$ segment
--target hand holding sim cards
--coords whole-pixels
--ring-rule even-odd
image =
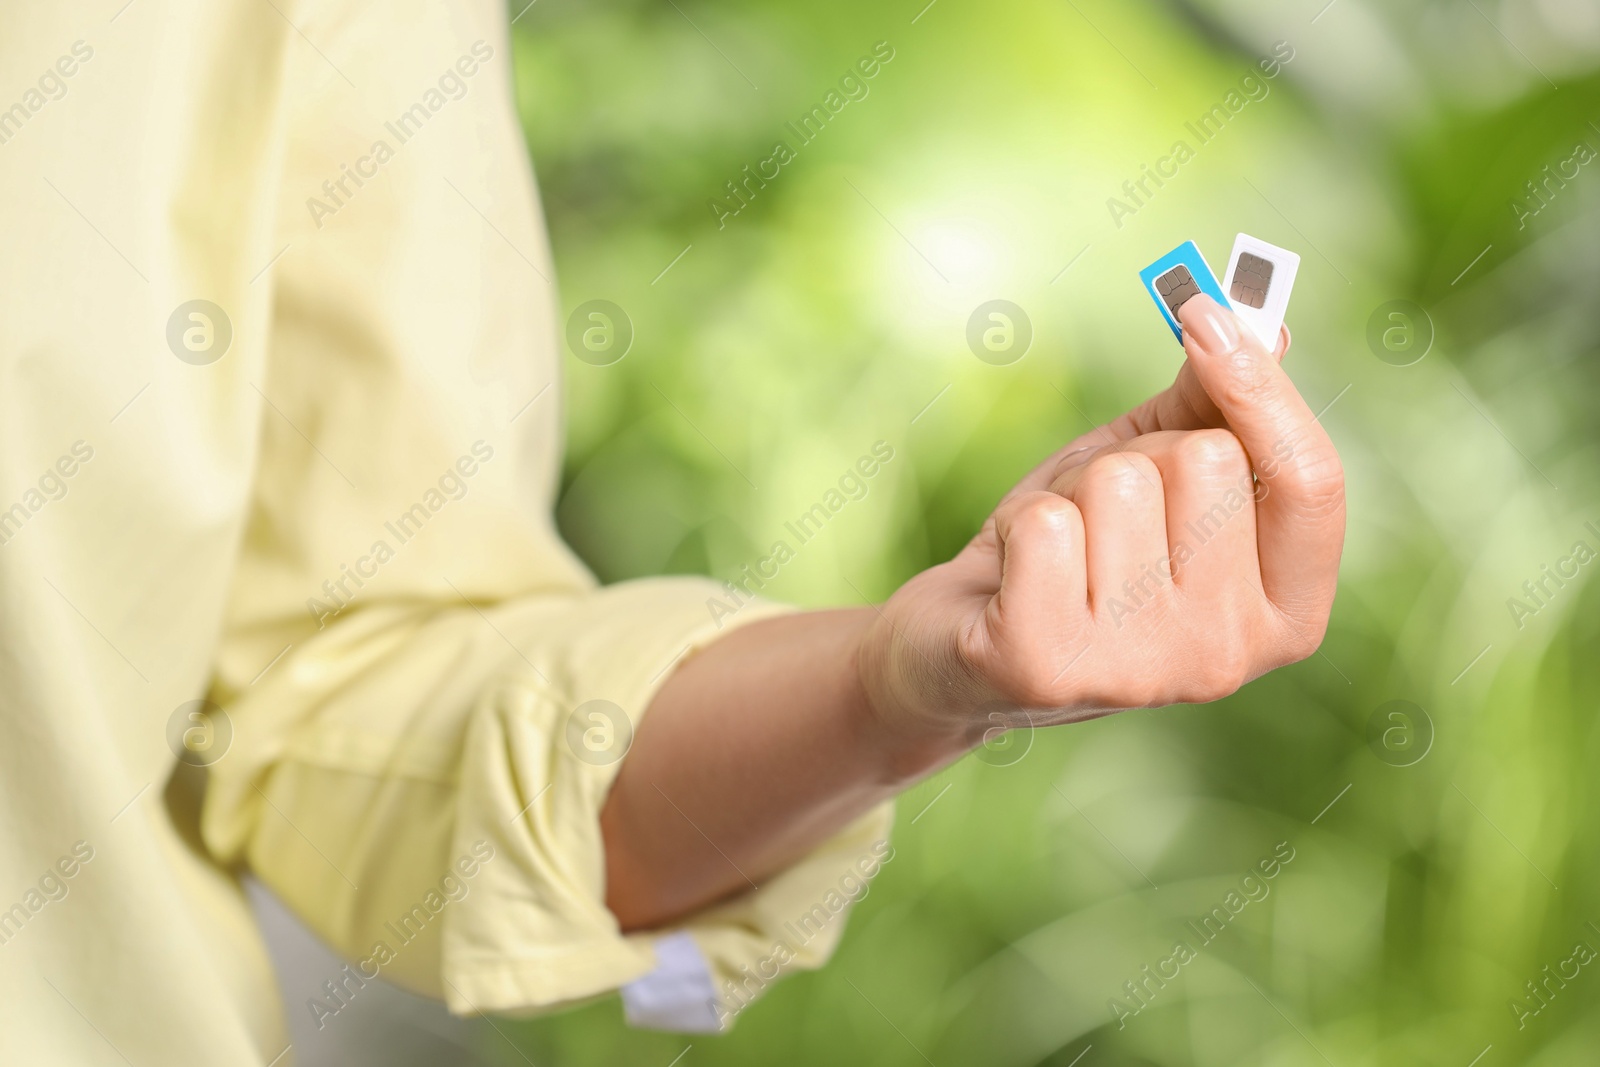
[[[1344,473],[1334,444],[1279,361],[1289,343],[1281,323],[1299,258],[1242,234],[1221,282],[1192,242],[1185,242],[1141,272],[1143,284],[1186,353],[1171,385],[1123,415],[1064,444],[1008,492],[983,529],[955,559],[909,580],[873,619],[861,653],[868,699],[900,730],[927,736],[971,737],[995,727],[1032,727],[1100,715],[1115,709],[1214,700],[1264,672],[1312,655],[1325,634],[1337,583],[1344,532]],[[908,644],[946,651],[932,672],[926,655],[907,654]],[[972,709],[1009,708],[976,729]]]
[[[1287,347],[1287,338],[1280,341],[1287,306],[1300,260],[1299,255],[1240,232],[1236,238],[1224,280],[1220,285],[1193,241],[1187,241],[1141,271],[1141,278],[1180,344],[1183,340],[1178,311],[1189,298],[1203,293],[1238,315],[1269,353]]]

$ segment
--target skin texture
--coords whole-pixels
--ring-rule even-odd
[[[1186,359],[1173,385],[1131,412],[1071,442],[1020,480],[958,556],[913,578],[880,607],[800,614],[752,624],[718,641],[676,670],[652,701],[601,815],[608,868],[607,904],[627,931],[655,927],[761,883],[864,811],[970,751],[998,723],[1041,726],[1078,721],[1129,708],[1215,701],[1271,669],[1309,657],[1323,640],[1335,592],[1345,524],[1344,475],[1334,446],[1278,363],[1290,343],[1285,329],[1277,354],[1269,354],[1231,312],[1200,295],[1181,307]]]

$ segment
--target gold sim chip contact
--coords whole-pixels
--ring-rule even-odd
[[[1276,350],[1300,258],[1297,254],[1241,233],[1236,237],[1223,285],[1236,311],[1270,353]]]
[[[1222,306],[1229,306],[1229,300],[1193,240],[1184,242],[1139,272],[1140,279],[1179,343],[1183,342],[1182,327],[1177,316],[1180,308],[1191,298],[1203,294],[1210,297]]]
[[[1180,307],[1192,297],[1199,295],[1201,291],[1188,268],[1182,265],[1178,265],[1157,278],[1155,282],[1156,287],[1169,311],[1176,317]]]
[[[1229,291],[1233,301],[1258,309],[1264,306],[1273,272],[1272,262],[1252,253],[1241,252]]]

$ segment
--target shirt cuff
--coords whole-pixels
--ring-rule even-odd
[[[876,809],[762,886],[661,930],[625,936],[605,904],[605,863],[598,817],[638,719],[674,666],[731,628],[788,611],[761,601],[745,601],[732,612],[723,586],[704,579],[651,579],[602,589],[562,616],[559,634],[526,634],[513,624],[501,626],[526,654],[523,663],[486,692],[467,729],[460,766],[453,853],[493,851],[494,859],[483,864],[469,895],[447,911],[442,958],[445,1001],[457,1013],[549,1011],[625,988],[624,1009],[633,1025],[690,1032],[721,1030],[774,979],[791,968],[819,967],[837,944],[846,911],[892,851],[888,847],[889,807]]]
[[[820,968],[832,955],[842,937],[850,911],[869,892],[871,880],[895,857],[889,838],[894,806],[891,801],[871,810],[782,873],[764,880],[760,888],[743,893],[685,920],[684,929],[691,935],[712,976],[713,999],[709,1007],[721,1032],[730,1029],[738,1015],[793,971]]]

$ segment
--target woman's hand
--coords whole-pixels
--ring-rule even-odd
[[[903,773],[912,778],[974,746],[996,723],[1044,725],[1093,717],[1120,709],[1217,700],[1268,670],[1312,655],[1325,633],[1336,585],[1345,521],[1343,471],[1333,444],[1281,367],[1232,313],[1201,295],[1180,309],[1187,359],[1172,387],[1115,422],[1075,440],[1028,475],[1002,500],[979,533],[956,558],[912,578],[886,603],[864,638],[856,660],[870,708],[887,734],[905,746]]]
[[[786,615],[738,628],[675,669],[652,702],[602,811],[609,906],[625,930],[657,927],[781,871],[857,815],[967,751],[995,726],[1066,722],[1129,707],[1213,700],[1274,667],[1309,656],[1325,633],[1345,527],[1342,472],[1334,447],[1278,365],[1229,312],[1198,296],[1181,308],[1188,358],[1172,387],[1115,422],[1075,441],[1021,480],[959,556],[910,580],[884,606]]]

